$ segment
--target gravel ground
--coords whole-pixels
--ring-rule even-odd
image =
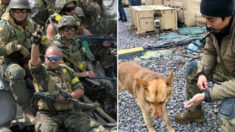
[[[175,122],[174,117],[177,113],[187,111],[183,107],[183,102],[186,101],[186,83],[184,78],[184,74],[186,65],[190,63],[191,58],[184,57],[179,54],[184,54],[186,48],[182,47],[178,47],[176,48],[172,48],[173,50],[177,50],[174,54],[155,59],[149,60],[141,60],[137,58],[133,60],[149,69],[160,73],[166,77],[171,71],[175,70],[174,74],[173,85],[173,93],[171,99],[168,104],[167,107],[169,118],[174,129],[178,132],[216,132],[221,131],[219,127],[220,122],[218,118],[218,107],[220,102],[209,103],[203,103],[203,109],[205,113],[206,119],[203,123],[196,123],[180,124]],[[119,123],[118,128],[119,132],[148,132],[142,116],[141,111],[137,104],[135,100],[127,91],[123,91],[123,92],[119,94],[122,101],[121,102],[118,107],[118,119]],[[128,22],[119,22],[118,29],[118,49],[124,49],[136,47],[141,46],[156,46],[164,42],[161,40],[157,40],[157,35],[152,35],[144,37],[137,37],[134,33],[127,30],[130,24],[130,18],[128,12],[128,8],[125,8],[128,18]],[[154,126],[158,132],[163,132],[167,131],[165,125],[165,123],[162,118],[157,119],[153,119]],[[121,62],[127,60],[119,60],[119,64]],[[213,85],[210,82],[209,86]]]

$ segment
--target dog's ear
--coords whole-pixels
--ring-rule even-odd
[[[136,79],[137,83],[143,87],[143,88],[147,89],[148,85],[148,82],[144,80],[137,78]]]
[[[169,76],[168,74],[168,77],[166,79],[166,85],[168,86],[172,86],[173,73],[172,71]]]

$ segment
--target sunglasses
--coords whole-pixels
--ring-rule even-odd
[[[58,56],[56,57],[45,57],[50,61],[54,61],[52,60],[57,61],[58,61],[62,58]]]
[[[77,29],[74,27],[64,27],[63,30],[64,31],[68,32],[69,31],[75,32],[74,31]]]
[[[14,9],[13,11],[17,13],[27,13],[29,11],[26,9]]]
[[[71,7],[65,7],[64,6],[63,11],[70,12],[75,10],[75,6]]]

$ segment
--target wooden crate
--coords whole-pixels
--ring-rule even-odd
[[[136,34],[146,34],[144,33],[155,31],[154,24],[154,9],[152,7],[148,6],[132,6],[131,13],[132,11],[132,23],[137,29]]]
[[[128,0],[122,0],[123,7],[124,6],[128,6],[129,5]]]
[[[161,0],[145,0],[145,5],[163,5],[163,1]]]
[[[205,18],[203,18],[201,13],[200,10],[200,4],[201,0],[195,0],[187,1],[189,0],[184,0],[184,23],[187,27],[196,26],[206,26],[206,22]]]
[[[161,5],[152,5],[151,7],[156,11],[160,11],[160,12],[162,15],[162,17],[160,17],[160,30],[176,29],[178,28],[177,23],[177,13],[176,9],[169,7],[168,7]]]

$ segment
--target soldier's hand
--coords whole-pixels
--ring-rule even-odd
[[[88,77],[93,78],[95,78],[95,73],[91,70],[86,72],[88,72]]]
[[[198,78],[198,80],[197,85],[199,89],[203,91],[208,89],[207,80],[206,76],[204,75],[200,75]]]
[[[20,51],[20,52],[24,57],[25,58],[29,57],[30,53],[28,49],[21,45],[17,45],[18,51]]]
[[[59,94],[58,98],[55,100],[58,102],[66,102],[67,101],[63,96]]]
[[[33,34],[33,44],[40,45],[41,43],[41,39],[43,31],[43,26],[38,25],[35,32]]]
[[[112,45],[110,43],[105,41],[103,44],[104,47],[110,47]]]
[[[188,101],[184,102],[184,107],[186,108],[190,108],[195,106],[199,104],[203,101],[205,100],[205,94],[204,93],[201,93],[194,95],[193,98]]]

